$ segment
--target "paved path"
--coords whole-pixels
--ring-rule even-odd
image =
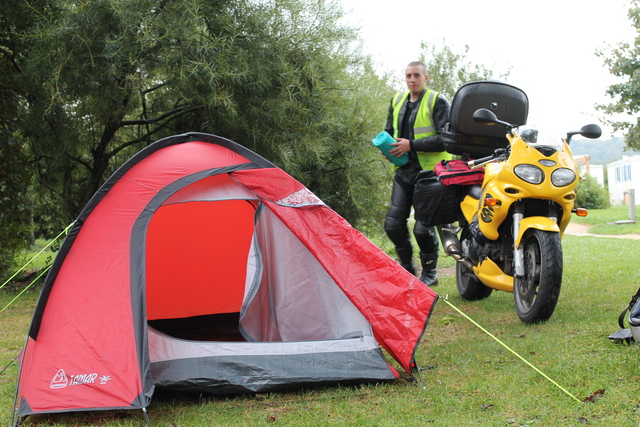
[[[565,233],[569,235],[584,236],[601,237],[612,238],[635,239],[640,239],[640,234],[633,234],[612,235],[608,235],[592,234],[588,232],[591,227],[592,226],[570,222],[565,232]]]

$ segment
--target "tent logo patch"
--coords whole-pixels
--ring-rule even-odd
[[[63,369],[60,369],[54,376],[50,384],[50,389],[60,389],[69,386],[79,385],[94,384],[98,377],[98,373],[94,373],[75,375],[71,375],[68,377]],[[112,379],[109,375],[104,375],[100,377],[100,384],[105,384]]]
[[[50,386],[51,389],[56,389],[65,388],[68,384],[68,379],[63,369],[60,369],[55,375],[52,380]]]
[[[309,190],[305,188],[293,193],[286,197],[276,202],[278,204],[284,206],[295,207],[299,207],[313,205],[325,205],[325,203]]]

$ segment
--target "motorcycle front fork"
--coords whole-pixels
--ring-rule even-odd
[[[514,242],[514,276],[520,278],[524,277],[524,249],[522,243],[516,247]],[[523,201],[517,201],[514,206],[513,221],[513,229],[512,234],[515,241],[520,232],[520,224],[524,216],[524,205]],[[548,210],[547,216],[557,222],[557,214],[555,206],[550,202]]]
[[[516,246],[514,242],[514,277],[518,277],[520,278],[524,277],[524,251],[522,245]],[[524,216],[524,207],[522,203],[516,201],[515,209],[513,215],[513,234],[514,240],[519,235],[520,229],[520,223]]]

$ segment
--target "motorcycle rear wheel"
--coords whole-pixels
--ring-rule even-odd
[[[532,324],[546,321],[551,317],[558,302],[562,279],[563,262],[562,249],[559,233],[534,229],[530,229],[524,235],[522,241],[524,253],[524,277],[516,277],[514,283],[514,300],[517,313],[521,321],[527,324]]]
[[[475,276],[474,272],[462,263],[458,262],[456,265],[456,283],[458,292],[461,297],[466,300],[472,301],[484,299],[490,296],[493,290],[485,285]],[[467,231],[465,228],[461,236],[463,240],[467,238]]]

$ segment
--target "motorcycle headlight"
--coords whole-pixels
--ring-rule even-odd
[[[514,173],[521,179],[529,183],[534,184],[541,184],[544,179],[544,173],[541,168],[533,165],[527,164],[519,164],[514,169]]]
[[[575,181],[576,177],[575,172],[569,169],[565,168],[559,168],[552,173],[551,178],[552,184],[558,187],[563,187],[569,185]]]

